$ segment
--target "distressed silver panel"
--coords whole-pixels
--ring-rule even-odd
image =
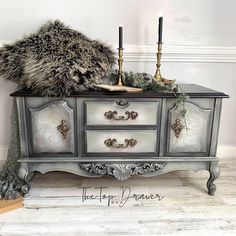
[[[183,109],[182,105],[175,105],[169,112],[168,116],[169,120],[168,125],[168,133],[169,139],[168,152],[171,153],[201,152],[207,152],[208,148],[209,130],[211,123],[211,109],[203,109],[196,105],[189,102],[185,102],[185,108],[187,111],[186,116],[185,114],[186,124],[184,118],[181,114]],[[180,134],[178,138],[176,137],[174,132],[171,128],[171,124],[175,123],[175,119],[179,119],[184,127]]]
[[[86,119],[86,123],[89,125],[157,125],[157,120],[158,110],[160,105],[158,101],[129,101],[126,105],[122,106],[117,104],[118,99],[117,101],[86,101],[86,112],[87,110]],[[117,111],[117,116],[126,116],[125,113],[127,111],[133,111],[138,113],[138,117],[136,119],[120,120],[119,121],[111,119],[111,120],[107,119],[104,114],[109,111]]]
[[[53,101],[42,106],[38,108],[30,108],[32,131],[32,153],[51,153],[68,152],[72,153],[74,149],[74,128],[73,109],[70,108],[65,101]],[[57,126],[61,124],[61,120],[66,120],[70,127],[70,130],[66,138],[64,139],[59,131],[58,132]]]
[[[133,130],[119,130],[109,131],[111,130],[103,131],[98,130],[94,131],[95,130],[91,131],[86,131],[86,135],[87,151],[89,153],[125,153],[147,153],[151,152],[152,153],[156,152],[157,136],[157,130],[143,130],[139,131]],[[137,144],[134,147],[120,148],[117,149],[112,147],[107,147],[104,143],[105,139],[106,140],[110,138],[113,139],[117,139],[117,143],[118,143],[122,144],[126,138],[130,139],[132,138],[137,140]]]
[[[217,148],[218,136],[220,121],[221,109],[222,103],[222,99],[220,98],[216,98],[215,101],[214,116],[212,130],[211,142],[210,149],[210,156],[216,157]]]
[[[25,98],[23,97],[17,97],[16,102],[17,102],[18,118],[19,125],[20,145],[21,153],[22,157],[26,157],[29,155],[28,144],[27,126],[25,106]]]

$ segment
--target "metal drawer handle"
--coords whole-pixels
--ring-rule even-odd
[[[66,121],[65,120],[61,120],[61,124],[57,126],[58,131],[61,133],[63,139],[66,139],[67,136],[69,131],[70,131],[70,127]]]
[[[117,144],[117,140],[115,139],[110,139],[110,138],[104,141],[105,146],[118,149],[119,148],[128,148],[130,145],[130,147],[134,147],[137,143],[137,140],[132,138],[131,139],[127,139],[127,137],[124,141],[124,144]]]
[[[112,120],[112,119],[115,120],[130,120],[128,119],[134,120],[138,117],[138,113],[134,111],[128,112],[130,111],[126,111],[125,114],[127,116],[117,116],[117,113],[119,112],[115,111],[107,111],[109,112],[105,112],[104,115],[107,119]]]

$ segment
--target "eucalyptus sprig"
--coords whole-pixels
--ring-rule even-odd
[[[175,97],[176,95],[176,100],[175,105],[182,105],[182,109],[183,108],[180,113],[183,117],[185,125],[186,132],[188,129],[187,125],[186,116],[187,110],[185,106],[185,102],[189,100],[190,98],[190,97],[186,95],[183,89],[180,85],[176,85],[178,86],[178,90],[176,90],[180,92],[178,93],[174,92]]]
[[[176,83],[176,80],[170,80],[163,78],[159,81],[155,80],[153,76],[149,74],[145,73],[135,73],[131,71],[132,72],[124,72],[122,76],[122,82],[125,86],[141,88],[145,91],[153,91],[163,93],[173,93],[176,99],[175,104],[176,105],[182,105],[182,109],[180,113],[184,120],[186,131],[188,128],[187,129],[186,115],[187,111],[185,105],[185,101],[189,100],[189,96],[187,96],[180,85]],[[117,73],[119,73],[115,70],[110,74],[109,81],[114,84],[117,84]]]

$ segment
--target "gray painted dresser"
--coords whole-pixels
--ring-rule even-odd
[[[186,84],[181,87],[190,98],[186,103],[176,103],[176,99],[173,93],[160,93],[152,92],[132,93],[84,92],[61,98],[55,97],[43,97],[37,96],[28,91],[21,90],[11,94],[17,101],[20,135],[21,155],[20,161],[19,177],[26,182],[22,190],[25,195],[30,191],[30,182],[34,172],[64,171],[88,177],[97,177],[110,174],[120,180],[124,180],[134,175],[141,175],[145,177],[150,177],[177,170],[209,170],[210,176],[207,182],[208,193],[213,196],[216,189],[214,182],[219,176],[220,172],[216,155],[222,98],[228,97],[228,95],[195,84]]]

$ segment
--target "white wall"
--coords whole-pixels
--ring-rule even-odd
[[[119,24],[124,24],[126,62],[125,66],[126,70],[145,71],[153,74],[155,70],[155,47],[152,47],[156,40],[156,34],[158,13],[162,11],[164,18],[163,38],[164,42],[162,72],[164,76],[171,79],[175,78],[178,82],[191,83],[196,83],[222,91],[229,94],[231,98],[224,101],[220,131],[219,144],[236,147],[236,126],[234,121],[236,112],[236,81],[236,29],[235,25],[236,19],[236,0],[230,0],[159,0],[76,0],[10,0],[6,1],[0,0],[0,42],[11,42],[35,30],[48,19],[59,19],[74,28],[81,31],[92,38],[101,40],[113,45],[118,43],[117,28]],[[9,82],[0,81],[0,105],[1,109],[0,120],[0,151],[8,145],[10,125],[9,120],[11,101],[8,94],[14,90],[15,85]]]

